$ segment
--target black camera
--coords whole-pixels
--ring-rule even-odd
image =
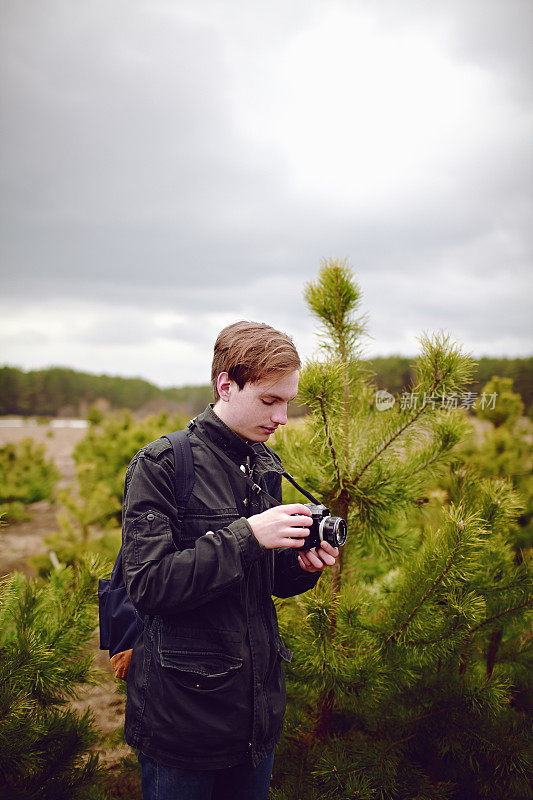
[[[309,535],[303,539],[304,543],[299,549],[302,550],[308,550],[315,547],[319,547],[322,541],[326,541],[334,547],[340,547],[345,544],[347,537],[347,524],[343,518],[331,516],[328,508],[321,504],[306,503],[305,505],[310,509],[313,521],[309,531]]]

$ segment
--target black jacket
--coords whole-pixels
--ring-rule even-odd
[[[292,655],[280,638],[272,595],[289,598],[315,586],[320,573],[308,574],[300,568],[295,549],[266,550],[257,540],[245,518],[266,509],[270,505],[217,457],[193,431],[188,432],[193,453],[195,480],[190,500],[179,513],[175,505],[173,453],[168,439],[162,438],[144,447],[131,462],[127,477],[129,482],[123,517],[123,568],[128,595],[146,622],[143,637],[136,643],[128,673],[125,734],[127,742],[160,763],[197,769],[220,769],[248,759],[254,767],[270,753],[280,737],[285,707],[285,686],[281,660],[290,660]],[[210,406],[195,420],[199,430],[226,453],[238,466],[250,464],[254,480],[281,501],[281,463],[278,456],[263,443],[245,443],[215,415]]]

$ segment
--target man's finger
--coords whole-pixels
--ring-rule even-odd
[[[300,503],[296,503],[294,504],[289,504],[281,506],[288,514],[293,515],[304,515],[307,517],[311,517],[311,511],[304,504]]]
[[[286,531],[284,535],[290,536],[301,537],[307,537],[310,533],[309,528],[297,527],[289,527]]]
[[[288,522],[291,526],[302,526],[310,527],[312,524],[312,518],[308,516],[300,515],[290,515]]]
[[[309,559],[310,565],[316,568],[320,569],[324,567],[324,563],[316,553],[315,548],[310,550],[306,551],[307,558]]]
[[[319,558],[323,560],[324,563],[330,566],[335,564],[336,557],[338,554],[338,548],[333,548],[329,545],[326,546],[330,549],[326,550],[323,546],[325,542],[321,542],[321,547],[316,548],[316,553]]]
[[[290,538],[282,539],[277,547],[284,547],[301,548],[305,542],[304,538],[296,537],[292,537]]]
[[[323,540],[320,545],[323,550],[336,558],[339,554],[339,550],[337,547],[333,547],[330,543],[324,540]]]

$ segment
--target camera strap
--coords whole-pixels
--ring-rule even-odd
[[[301,487],[296,481],[293,476],[286,471],[284,471],[282,475],[284,477],[299,491],[307,497],[312,503],[316,505],[321,505],[320,501],[316,499],[313,495],[306,490]]]
[[[226,453],[199,431],[193,420],[187,425],[208,447],[214,454],[231,468],[233,472],[239,475],[241,479],[247,483],[255,493],[260,494],[274,505],[280,505],[280,501],[271,495],[244,472],[228,457]],[[282,474],[292,485],[314,504],[318,505],[320,502],[298,484],[294,478],[285,470]]]

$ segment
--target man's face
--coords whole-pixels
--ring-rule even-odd
[[[279,425],[285,425],[287,421],[287,404],[297,396],[299,371],[296,370],[279,378],[275,376],[253,383],[247,382],[241,390],[234,381],[227,380],[219,389],[220,399],[216,402],[215,411],[228,426],[243,439],[256,442],[266,442]]]

